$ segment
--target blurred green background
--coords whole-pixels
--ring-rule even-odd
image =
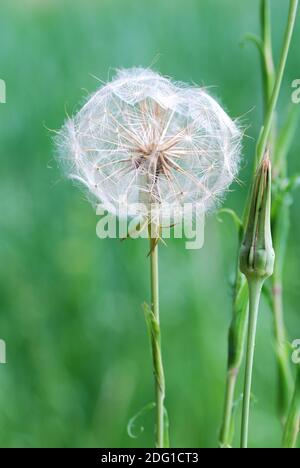
[[[117,67],[150,66],[177,79],[209,86],[233,117],[241,117],[248,129],[240,178],[224,204],[241,212],[246,196],[257,134],[261,123],[261,78],[257,50],[244,40],[246,33],[259,31],[259,0],[2,0],[0,20],[0,77],[7,83],[7,104],[0,104],[0,147],[1,161],[0,206],[0,336],[7,343],[7,365],[0,365],[0,445],[8,447],[149,447],[153,445],[153,414],[143,418],[144,432],[136,439],[129,439],[126,429],[129,419],[153,398],[151,358],[141,303],[149,298],[147,243],[143,241],[98,240],[95,233],[97,217],[83,195],[62,177],[55,161],[51,129],[58,129],[64,121],[99,84],[94,76],[106,81]],[[181,447],[216,447],[224,397],[228,328],[231,315],[231,284],[237,245],[236,232],[230,220],[225,218],[222,224],[212,215],[206,225],[206,243],[201,251],[186,251],[182,240],[173,240],[161,249],[161,303],[164,355],[167,386],[167,405],[170,417],[172,446]],[[253,390],[255,395],[251,423],[251,446],[256,447],[276,447],[281,441],[281,429],[276,412],[276,382],[271,313],[265,303],[260,318]],[[299,286],[300,228],[298,193],[292,213],[292,226],[285,272],[285,299],[286,319],[291,339],[300,338]],[[300,78],[300,29],[298,21],[280,103],[279,119],[283,120],[290,101],[292,79]],[[288,1],[276,0],[273,4],[274,41],[277,59],[284,29]],[[300,172],[300,140],[294,142],[290,160],[291,172]]]

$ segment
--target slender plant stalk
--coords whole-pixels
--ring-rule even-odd
[[[272,280],[272,306],[274,319],[275,341],[278,371],[279,389],[279,409],[281,421],[285,422],[292,395],[293,387],[293,378],[291,370],[289,348],[287,342],[287,335],[284,322],[283,295],[283,272],[290,225],[291,191],[283,192],[278,189],[278,193],[275,192],[275,206],[272,217],[272,226],[274,246],[276,254],[276,258],[274,274]],[[274,182],[276,187],[280,187],[282,180],[288,181],[287,166],[287,157],[291,144],[296,132],[296,126],[299,116],[298,111],[292,108],[284,126],[281,131],[277,139],[276,148],[276,152],[274,156],[275,170]]]
[[[241,448],[248,448],[249,419],[253,365],[258,315],[262,286],[264,281],[260,278],[260,274],[264,269],[268,274],[265,279],[273,273],[273,268],[269,268],[272,261],[267,267],[262,269],[263,258],[262,253],[266,256],[266,265],[268,262],[267,256],[271,256],[272,239],[270,226],[271,220],[271,183],[269,180],[269,200],[265,199],[265,211],[263,217],[260,211],[260,207],[257,201],[262,197],[261,202],[265,196],[260,193],[260,189],[264,191],[263,184],[259,190],[259,181],[257,188],[255,185],[252,193],[252,206],[249,211],[249,216],[248,225],[245,237],[245,241],[241,251],[241,263],[242,271],[246,274],[249,288],[249,327],[247,349],[247,357],[245,377],[243,409],[241,435]],[[274,88],[266,115],[265,122],[263,126],[257,147],[256,164],[264,164],[263,160],[270,144],[271,133],[274,122],[275,111],[282,83],[296,18],[298,4],[298,0],[290,0],[290,4],[288,20],[282,51],[279,67],[275,80]],[[257,267],[257,273],[253,275],[256,270]]]
[[[156,448],[165,448],[164,414],[165,386],[165,382],[162,358],[161,343],[160,321],[159,306],[159,282],[158,259],[158,234],[153,236],[153,231],[157,228],[153,225],[151,233],[151,227],[149,227],[150,245],[150,259],[151,281],[151,307],[150,316],[148,316],[148,323],[151,336],[151,340],[153,361],[155,385],[156,407]]]
[[[274,274],[272,278],[272,309],[274,322],[275,349],[277,362],[279,391],[278,392],[278,408],[281,421],[284,424],[289,406],[292,393],[293,380],[287,343],[287,334],[284,321],[283,296],[283,268],[285,255],[286,251],[289,226],[290,207],[284,198],[277,208],[272,219],[272,227],[273,231],[274,247],[276,255]]]
[[[276,257],[274,273],[272,280],[272,309],[274,324],[275,347],[278,373],[278,383],[279,387],[278,396],[278,407],[280,419],[284,422],[288,406],[289,406],[293,382],[286,343],[287,343],[287,335],[284,322],[283,297],[283,267],[289,229],[289,207],[285,197],[281,197],[281,201],[277,209],[272,212],[272,227],[274,246]],[[267,111],[269,102],[272,97],[276,74],[273,57],[270,0],[261,0],[261,17],[263,44],[262,47],[262,61],[264,92],[265,114]],[[281,179],[287,177],[286,165],[287,147],[288,145],[284,144],[284,151],[277,151],[277,147],[280,146],[280,140],[284,140],[284,143],[290,143],[290,141],[286,142],[286,134],[289,140],[291,131],[290,119],[287,120],[287,128],[282,131],[283,135],[277,135],[276,114],[274,111],[273,118],[273,124],[269,140],[270,156],[273,163],[273,179],[276,185],[280,184]]]
[[[241,365],[243,360],[246,338],[248,306],[248,295],[241,307],[237,307],[239,302],[238,298],[242,290],[247,288],[247,281],[242,286],[243,276],[238,269],[236,276],[234,292],[233,313],[233,318],[230,327],[228,345],[228,362],[223,419],[220,435],[220,444],[222,448],[227,448],[231,446],[233,435],[233,414],[235,395],[235,389]],[[275,71],[272,48],[270,4],[269,0],[261,0],[261,21],[262,39],[255,36],[249,36],[258,47],[261,54],[262,62],[262,70],[264,89],[264,105],[266,114],[271,97],[275,80]],[[243,226],[240,227],[240,238],[243,234]],[[255,161],[254,168],[254,174],[257,169],[257,161]],[[235,354],[235,358],[231,357]],[[242,238],[239,243],[240,246]]]
[[[235,390],[238,377],[243,359],[247,326],[248,302],[248,289],[246,280],[237,267],[237,276],[234,294],[233,311],[233,317],[229,331],[228,342],[228,357],[227,376],[224,408],[222,425],[220,433],[220,446],[223,448],[231,448],[234,431],[234,414]]]
[[[248,448],[249,417],[254,356],[258,316],[262,288],[265,281],[273,274],[274,268],[275,256],[272,242],[271,225],[271,161],[266,155],[258,170],[255,177],[252,191],[250,207],[246,229],[240,252],[240,269],[247,278],[249,293],[249,317],[246,364],[244,385],[243,406],[241,434],[241,448]]]
[[[236,384],[237,380],[238,372],[234,370],[230,370],[232,371],[228,371],[227,376],[226,388],[224,409],[223,422],[220,435],[220,444],[222,448],[230,448],[231,444],[232,436],[232,417],[234,402]]]
[[[242,421],[241,444],[241,448],[248,448],[248,441],[249,421],[251,394],[252,378],[254,358],[256,335],[258,317],[260,300],[263,283],[263,280],[252,280],[248,282],[249,288],[249,321],[247,349],[244,393],[243,406]]]
[[[261,0],[261,19],[262,41],[262,46],[261,50],[262,62],[263,88],[264,112],[264,119],[266,118],[273,92],[276,78],[276,71],[274,63],[272,41],[271,11],[270,4],[270,0]],[[273,160],[272,156],[276,145],[277,131],[277,115],[274,109],[272,128],[271,127],[268,148],[269,146],[271,160]]]
[[[262,54],[262,64],[264,88],[265,116],[265,123],[262,128],[257,147],[257,154],[254,166],[254,174],[264,156],[267,146],[273,151],[276,135],[276,119],[275,112],[283,77],[297,12],[298,1],[291,0],[288,21],[280,63],[277,75],[275,69],[272,50],[270,0],[261,0],[261,10],[262,40],[254,38]],[[230,447],[232,439],[233,415],[235,388],[242,360],[246,337],[244,331],[247,325],[247,303],[243,309],[244,314],[236,306],[238,296],[241,291],[241,276],[239,272],[236,277],[234,304],[234,312],[229,337],[229,359],[223,420],[220,438],[221,447]],[[280,307],[280,299],[277,294],[283,289],[274,289],[276,296],[276,305],[274,302],[274,315],[277,349],[281,349],[285,334],[282,311]],[[290,371],[286,357],[282,354],[278,358],[278,364],[283,393],[288,394],[286,388],[291,380]],[[239,353],[238,365],[232,365],[232,344],[238,345]],[[245,211],[247,217],[250,206],[250,198]],[[245,401],[245,413],[248,406]],[[248,348],[248,356],[250,361],[250,352]],[[275,276],[274,281],[279,278]]]
[[[283,439],[283,448],[296,448],[298,438],[300,429],[300,365],[298,371],[295,389],[293,400],[291,405],[285,428]]]
[[[272,94],[274,88],[275,76],[276,75],[273,57],[272,40],[271,15],[270,4],[270,0],[261,0],[261,18],[262,40],[262,68],[263,74],[264,92],[265,114],[267,111],[268,107]]]
[[[288,21],[280,61],[278,70],[276,76],[275,83],[273,91],[266,115],[265,121],[257,147],[257,160],[259,164],[261,162],[267,149],[269,141],[270,134],[272,129],[274,114],[279,96],[285,70],[286,64],[296,20],[298,4],[298,0],[290,0],[290,3]]]

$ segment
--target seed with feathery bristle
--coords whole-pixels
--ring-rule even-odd
[[[121,70],[114,80],[101,88],[93,95],[74,118],[68,120],[57,138],[60,159],[64,164],[69,177],[82,183],[97,200],[105,205],[109,211],[117,211],[120,202],[127,205],[133,215],[140,212],[132,213],[132,206],[142,203],[153,203],[170,207],[170,213],[174,209],[183,209],[185,204],[189,203],[206,211],[212,209],[236,176],[240,157],[241,133],[237,125],[228,116],[216,101],[203,89],[176,83],[149,70],[141,69]]]

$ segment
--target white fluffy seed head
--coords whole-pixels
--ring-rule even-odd
[[[67,120],[57,139],[59,157],[65,167],[68,177],[77,181],[84,185],[97,201],[102,203],[109,212],[117,213],[121,203],[134,216],[141,214],[139,207],[141,203],[147,206],[154,205],[172,213],[182,213],[186,205],[201,209],[206,212],[214,207],[236,176],[239,164],[241,144],[241,133],[237,125],[228,116],[216,101],[203,89],[176,83],[148,69],[135,68],[119,71],[115,79],[95,92],[74,118]]]

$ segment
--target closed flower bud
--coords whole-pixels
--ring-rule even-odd
[[[240,253],[240,267],[242,272],[249,279],[263,280],[269,277],[273,274],[275,257],[272,240],[271,227],[271,164],[270,159],[266,156],[259,168],[257,172],[253,189],[248,221]]]

